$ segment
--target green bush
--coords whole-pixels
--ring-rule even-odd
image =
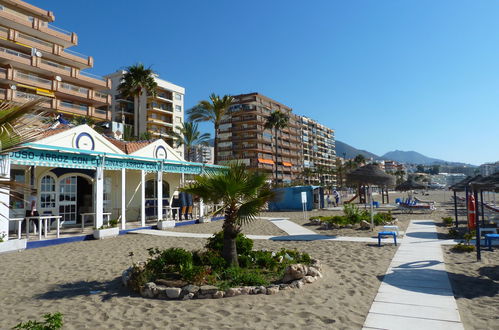
[[[387,223],[394,220],[394,219],[390,212],[387,213],[383,212],[379,212],[381,213],[376,213],[373,217],[374,224],[377,226],[386,224]]]
[[[253,248],[253,240],[249,239],[243,234],[239,233],[236,238],[236,245],[237,251],[239,255],[248,255]],[[213,237],[208,238],[208,242],[205,247],[208,249],[216,251],[221,254],[223,249],[223,231],[221,231],[211,236]]]
[[[42,330],[54,330],[61,329],[63,325],[63,316],[59,311],[53,314],[49,313],[43,315],[44,321],[42,322],[30,320],[29,321],[20,323],[13,328],[14,329]]]
[[[453,246],[450,251],[462,253],[465,252],[471,252],[475,251],[475,246],[467,244],[459,243],[458,244]]]
[[[441,218],[445,226],[451,226],[453,222],[453,218],[451,217],[443,217]]]
[[[183,279],[191,283],[196,285],[215,284],[216,282],[216,278],[212,271],[211,267],[204,265],[202,266],[194,266],[190,268],[182,270],[180,274]]]
[[[257,270],[253,270],[236,267],[227,268],[222,274],[220,278],[222,281],[219,285],[220,289],[225,288],[243,286],[264,286],[270,284],[268,280]]]
[[[448,237],[454,239],[461,238],[461,234],[460,233],[457,229],[453,228],[449,228]]]
[[[210,265],[213,270],[217,271],[226,268],[227,264],[224,258],[217,252],[213,250],[207,250],[205,251],[197,251],[193,253],[193,261],[195,265]]]
[[[151,256],[157,255],[156,257],[149,260],[146,267],[150,269],[157,274],[172,272],[178,272],[193,267],[193,259],[192,252],[186,250],[181,248],[171,248],[161,251],[152,249],[148,249]]]
[[[361,222],[362,220],[366,220],[366,221],[370,219],[370,213],[366,210],[360,210],[356,205],[352,204],[344,204],[344,208],[343,210],[345,214],[345,216],[349,224],[357,224]]]
[[[110,228],[117,227],[118,223],[118,220],[117,219],[113,219],[109,221],[109,226]]]

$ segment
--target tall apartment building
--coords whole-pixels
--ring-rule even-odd
[[[301,145],[299,117],[292,113],[292,109],[272,99],[258,93],[235,95],[235,100],[228,113],[222,120],[218,143],[218,158],[221,164],[235,159],[243,162],[251,168],[258,169],[269,173],[272,178],[276,165],[278,170],[278,182],[290,182],[296,179],[301,169]],[[289,125],[278,134],[278,151],[276,155],[274,134],[273,130],[265,129],[264,125],[268,117],[273,110],[279,110],[286,113],[290,116]]]
[[[70,117],[77,115],[91,117],[95,120],[109,120],[108,107],[111,100],[107,92],[111,85],[110,80],[87,73],[82,70],[93,67],[93,58],[68,49],[78,44],[78,38],[75,33],[69,32],[52,25],[55,18],[53,13],[34,6],[19,0],[0,0],[0,100],[23,102],[37,98],[43,98],[42,107],[56,111]]]
[[[334,130],[327,127],[308,117],[300,116],[301,132],[303,159],[303,169],[308,168],[317,174],[307,178],[306,182],[330,186],[331,185],[335,185],[336,182],[334,173],[332,173],[335,168],[335,160],[336,156],[335,145],[335,139]]]
[[[110,92],[112,99],[111,111],[112,113],[112,120],[124,124],[125,129],[129,129],[135,136],[139,136],[148,131],[155,138],[163,138],[169,145],[173,147],[173,141],[171,133],[184,122],[184,102],[185,88],[179,86],[159,78],[156,74],[154,79],[158,86],[156,92],[156,96],[152,96],[151,93],[142,93],[140,99],[140,103],[138,98],[127,98],[120,94],[118,88],[126,71],[120,70],[106,76],[112,83],[112,88]],[[183,157],[183,149],[178,147],[177,152]]]

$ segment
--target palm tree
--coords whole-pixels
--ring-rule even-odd
[[[4,102],[0,103],[0,154],[4,155],[17,149],[22,145],[40,138],[45,131],[43,126],[47,126],[43,119],[44,113],[34,114],[39,110],[39,105],[44,99],[38,99],[21,104],[12,102]],[[2,179],[0,182],[1,193],[5,194],[8,189],[25,189],[29,187],[21,183],[17,183],[13,180],[8,180]]]
[[[149,92],[152,96],[156,96],[156,92],[157,84],[154,79],[154,72],[149,68],[145,68],[143,64],[139,63],[134,65],[127,67],[122,81],[118,87],[118,91],[125,97],[132,97],[137,100],[138,107],[136,111],[137,115],[135,116],[136,120],[135,126],[136,128],[135,135],[140,136],[140,98],[144,91]]]
[[[359,155],[356,155],[353,161],[358,165],[364,164],[366,160],[365,156],[361,154],[357,154]]]
[[[274,129],[275,147],[275,153],[276,157],[275,168],[275,184],[277,184],[278,178],[278,136],[277,132],[288,126],[289,120],[289,115],[279,110],[274,110],[267,119],[265,126],[264,124],[265,129]]]
[[[189,120],[198,122],[199,121],[211,121],[214,125],[215,136],[214,141],[214,163],[217,164],[218,162],[218,143],[219,127],[223,117],[228,113],[228,109],[234,101],[233,97],[229,95],[225,95],[221,97],[213,93],[209,96],[210,100],[203,100],[199,102],[196,106],[188,110]]]
[[[177,148],[183,145],[186,157],[185,158],[190,161],[191,152],[194,147],[198,145],[206,145],[210,138],[210,133],[204,133],[202,135],[198,128],[198,124],[194,122],[185,122],[180,126],[176,127],[178,131],[171,132],[174,138],[174,142]]]
[[[179,190],[201,197],[204,201],[223,205],[215,211],[215,214],[223,214],[225,217],[223,225],[224,240],[222,256],[229,265],[238,266],[238,261],[236,243],[236,237],[241,231],[241,226],[254,220],[259,213],[264,209],[266,203],[276,197],[266,182],[266,175],[255,171],[249,171],[245,165],[241,163],[231,163],[226,171],[214,173],[208,173],[204,175],[195,177],[195,181],[184,188]]]

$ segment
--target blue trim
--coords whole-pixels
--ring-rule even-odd
[[[94,240],[92,233],[87,235],[75,236],[71,237],[59,238],[45,240],[29,241],[28,240],[26,249],[31,249],[52,246],[68,243],[79,242],[89,240]],[[119,231],[119,235],[124,235],[130,232],[146,229],[157,229],[156,225],[152,226],[148,226],[136,228],[121,230]],[[174,227],[178,227],[188,225],[198,224],[200,220],[190,220],[188,221],[176,222]],[[210,220],[215,221],[224,219],[224,217],[214,217]]]
[[[26,143],[25,146],[40,149],[62,151],[84,154],[92,155],[113,156],[129,159],[134,159],[138,160],[140,159],[157,163],[159,159],[150,157],[136,156],[132,156],[124,154],[106,153],[107,152],[82,150],[74,148],[62,147],[46,145],[34,143]],[[196,165],[200,167],[211,168],[226,168],[225,166],[219,165],[214,165],[192,162],[181,161],[173,160],[163,160],[163,162],[168,163],[174,163],[186,165]]]

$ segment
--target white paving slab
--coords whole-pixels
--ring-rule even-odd
[[[305,228],[289,220],[285,219],[274,219],[267,220],[271,222],[279,228],[284,231],[289,235],[317,235],[317,233],[311,230]]]
[[[443,254],[441,248],[442,242],[437,239],[436,228],[432,220],[413,220],[407,229],[406,234],[400,241],[401,245],[397,251],[384,277],[364,324],[364,329],[401,329],[405,330],[418,329],[463,329],[457,306],[443,261]]]

